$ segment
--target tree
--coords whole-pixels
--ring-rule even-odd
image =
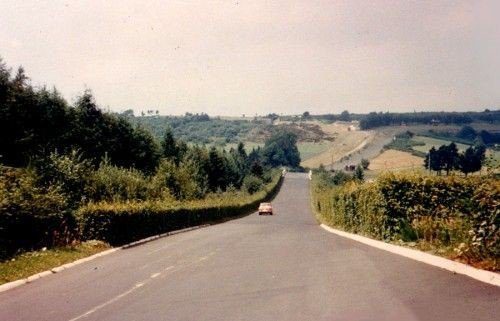
[[[366,159],[363,158],[361,161],[361,163],[360,163],[364,170],[368,169],[369,165],[370,165],[370,161]]]
[[[466,176],[471,173],[481,170],[483,162],[485,158],[485,152],[486,150],[483,144],[478,146],[472,147],[467,148],[464,153],[460,155],[459,162],[459,168]]]
[[[360,181],[363,181],[364,179],[364,171],[362,166],[358,165],[355,170],[354,173],[354,178]]]
[[[305,111],[302,115],[303,120],[304,119],[308,119],[310,116],[310,115],[309,111]]]
[[[342,112],[339,117],[339,120],[344,121],[351,121],[351,117],[349,112],[346,110],[342,111]]]
[[[440,155],[441,160],[443,169],[445,170],[447,175],[449,175],[450,171],[458,168],[458,157],[459,159],[458,150],[456,144],[452,142],[451,144],[446,146],[446,145],[441,146],[438,151]]]
[[[441,157],[440,153],[436,150],[434,146],[429,150],[429,151],[424,161],[424,165],[426,169],[430,169],[430,170],[438,172],[439,175],[443,169]]]
[[[258,160],[257,160],[253,162],[250,168],[250,173],[255,176],[261,178],[263,177],[264,171],[264,170],[262,166]]]
[[[297,146],[297,136],[293,133],[285,131],[278,131],[269,138],[265,143],[262,153],[264,161],[264,164],[274,167],[282,166],[297,167],[300,165],[300,155]]]
[[[457,137],[468,140],[472,141],[476,138],[477,134],[477,133],[471,126],[465,125],[467,126],[463,126],[457,134]]]
[[[209,154],[208,156],[209,160],[208,169],[208,181],[209,189],[214,192],[218,190],[218,189],[225,190],[226,186],[227,186],[226,181],[226,175],[224,159],[218,150],[214,146],[209,150]]]
[[[168,159],[176,159],[178,155],[178,151],[177,144],[174,138],[171,128],[167,128],[165,131],[162,142],[161,141],[162,151],[162,156]]]

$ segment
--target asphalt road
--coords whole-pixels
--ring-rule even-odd
[[[289,173],[281,191],[273,203],[276,216],[260,216],[256,214],[217,225],[160,239],[143,245],[114,253],[0,294],[0,321],[28,320],[231,320],[350,320],[468,320],[500,320],[500,288],[483,283],[336,236],[321,229],[315,221],[310,209],[308,182],[305,175]]]

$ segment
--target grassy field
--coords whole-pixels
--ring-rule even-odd
[[[414,146],[413,149],[426,153],[433,147],[438,148],[442,145],[447,145],[451,143],[451,141],[432,138],[424,136],[415,136],[412,140],[425,143],[425,145],[418,146]],[[460,144],[461,143],[456,143],[457,147],[459,151],[463,151],[469,147],[468,145]]]
[[[39,273],[70,262],[92,255],[110,248],[108,244],[98,241],[89,241],[72,247],[64,247],[46,250],[44,251],[35,251],[22,254],[15,257],[7,261],[0,262],[0,284],[1,284],[28,277],[34,274]]]
[[[307,160],[324,152],[329,148],[332,143],[333,142],[327,141],[323,141],[318,143],[310,142],[299,142],[297,145],[301,158],[302,162],[303,161]]]
[[[424,159],[420,157],[413,155],[409,153],[395,150],[386,150],[374,159],[370,161],[369,169],[374,171],[393,170],[403,170],[416,168],[420,169],[423,168]]]
[[[488,149],[486,153],[486,166],[493,169],[499,169],[500,167],[500,151],[496,151],[494,150]]]

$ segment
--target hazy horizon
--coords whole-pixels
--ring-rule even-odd
[[[500,24],[496,17],[500,4],[494,1],[420,1],[416,2],[388,1],[262,1],[152,1],[145,4],[141,1],[131,0],[117,2],[73,1],[56,0],[45,3],[30,0],[21,2],[8,0],[0,2],[0,56],[9,67],[23,66],[33,85],[55,86],[70,103],[87,88],[92,90],[100,106],[117,112],[132,108],[136,115],[148,109],[159,110],[161,114],[181,115],[186,112],[225,116],[276,114],[299,114],[306,110],[313,114],[339,113],[345,109],[355,113],[375,111],[409,112],[418,111],[480,111],[486,108],[497,109],[500,104]]]

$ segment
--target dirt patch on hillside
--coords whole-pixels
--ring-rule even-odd
[[[327,132],[325,132],[319,124],[311,122],[299,122],[295,123],[289,122],[280,122],[272,125],[261,127],[256,127],[249,132],[247,139],[254,142],[263,142],[270,137],[271,137],[274,132],[281,130],[285,130],[293,133],[296,135],[299,142],[313,142],[317,143],[323,141],[334,141],[335,136]]]

